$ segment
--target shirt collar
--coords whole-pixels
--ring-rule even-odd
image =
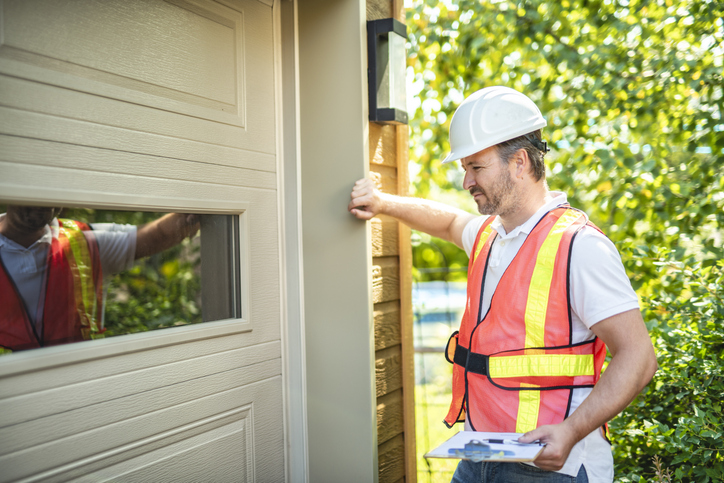
[[[559,206],[567,203],[567,194],[557,191],[549,191],[547,195],[545,204],[536,211],[527,221],[513,229],[510,233],[506,233],[499,216],[496,217],[491,224],[491,227],[497,231],[502,239],[514,238],[522,233],[529,234],[546,213]]]

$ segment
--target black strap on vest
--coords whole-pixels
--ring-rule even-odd
[[[470,372],[486,376],[488,375],[488,362],[489,356],[477,353],[473,353],[461,345],[459,343],[456,347],[454,357],[454,363],[464,367],[469,372]]]

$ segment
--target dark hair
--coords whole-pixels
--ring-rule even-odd
[[[496,145],[497,152],[502,161],[507,164],[511,156],[521,149],[525,149],[531,162],[531,172],[537,182],[545,178],[545,171],[544,156],[548,150],[546,141],[542,141],[541,129],[503,142]]]

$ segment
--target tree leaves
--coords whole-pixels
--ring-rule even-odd
[[[485,86],[504,84],[526,93],[538,104],[549,123],[543,134],[553,147],[548,164],[550,188],[566,191],[572,202],[587,211],[594,222],[601,225],[620,248],[639,240],[650,246],[668,246],[690,254],[702,251],[695,245],[707,243],[700,233],[719,232],[722,220],[722,167],[724,143],[722,113],[722,61],[724,46],[721,5],[701,0],[682,2],[633,0],[488,2],[461,0],[454,3],[416,2],[408,12],[410,47],[409,63],[414,71],[413,92],[416,96],[411,124],[411,159],[420,165],[413,181],[415,194],[428,197],[434,184],[443,190],[460,190],[459,176],[449,175],[457,167],[439,164],[449,150],[447,132],[453,111],[465,96]],[[653,293],[655,271],[649,260],[638,266],[630,256],[625,258],[627,270],[645,271],[637,282],[642,295]],[[702,257],[721,256],[721,250],[715,249]],[[473,211],[472,201],[464,207]]]

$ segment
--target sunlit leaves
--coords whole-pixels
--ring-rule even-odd
[[[721,4],[703,0],[677,2],[660,0],[496,1],[461,0],[454,2],[415,1],[407,17],[410,34],[410,64],[415,76],[413,91],[417,100],[411,123],[411,158],[418,166],[411,168],[415,193],[427,197],[433,185],[449,191],[461,188],[446,171],[458,168],[439,163],[449,150],[447,132],[453,111],[465,96],[488,85],[506,85],[523,91],[536,101],[549,123],[543,134],[553,148],[548,162],[550,187],[568,192],[571,202],[585,209],[622,249],[639,242],[697,252],[696,244],[707,242],[695,231],[703,225],[716,232],[722,225],[721,180],[724,142],[722,62],[724,55],[724,33]],[[635,284],[642,294],[654,292],[656,270],[649,262],[637,267],[629,256],[624,257],[628,270],[636,269]],[[717,248],[701,257],[721,256]],[[667,231],[670,225],[679,227],[676,232]],[[473,211],[472,203],[462,207]]]

